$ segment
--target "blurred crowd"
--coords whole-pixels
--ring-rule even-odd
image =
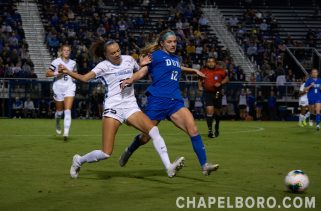
[[[210,56],[214,57],[221,61],[221,65],[224,65],[231,75],[233,80],[245,80],[242,70],[235,66],[228,50],[221,47],[216,37],[210,31],[207,18],[203,16],[200,7],[200,1],[190,0],[182,0],[178,2],[170,2],[167,8],[168,13],[156,19],[152,18],[150,14],[157,11],[158,1],[113,1],[114,9],[109,9],[106,4],[110,7],[111,3],[103,0],[88,0],[84,1],[66,0],[47,0],[39,1],[41,9],[45,21],[46,37],[45,41],[52,55],[56,56],[57,50],[62,43],[68,43],[73,47],[72,56],[78,63],[80,73],[84,73],[92,68],[97,62],[92,57],[90,53],[90,46],[96,39],[114,39],[120,44],[123,54],[127,54],[132,56],[137,60],[140,55],[139,50],[148,43],[154,41],[160,31],[170,28],[175,31],[177,38],[177,54],[181,59],[182,63],[189,67],[200,68],[204,65],[206,59]],[[137,11],[137,13],[129,13],[128,9]],[[137,33],[138,29],[142,33]]]
[[[6,3],[2,2],[0,5],[0,23],[1,27],[0,32],[0,78],[37,78],[36,74],[34,72],[34,66],[30,58],[28,50],[28,45],[25,40],[25,36],[24,31],[22,27],[21,15],[17,11],[16,7],[11,3]]]

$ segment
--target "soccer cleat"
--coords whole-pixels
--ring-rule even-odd
[[[119,160],[119,165],[122,167],[126,165],[129,159],[132,154],[128,149],[128,147],[127,147],[120,157]]]
[[[176,159],[170,166],[167,170],[168,177],[170,177],[170,178],[175,176],[177,171],[179,171],[184,165],[185,158],[183,157],[179,157],[181,158]]]
[[[312,127],[313,125],[313,121],[311,119],[309,122],[309,126]]]
[[[63,135],[64,141],[68,141],[68,136],[64,135],[64,137]]]
[[[215,130],[215,134],[214,132],[216,138],[217,137],[219,136],[219,130]]]
[[[56,132],[59,136],[62,132],[60,126],[60,124],[56,124]]]
[[[301,127],[304,127],[303,122],[304,121],[299,121],[298,125]]]
[[[202,168],[202,172],[204,176],[206,176],[210,175],[212,171],[216,171],[219,167],[219,164],[214,164],[206,163]]]
[[[304,121],[302,121],[303,126],[307,126],[307,123],[305,119]]]
[[[79,160],[81,156],[77,154],[73,156],[72,164],[70,170],[70,174],[71,178],[75,178],[73,179],[77,178],[80,170],[81,165]]]
[[[208,132],[208,137],[210,138],[214,138],[214,135],[212,131],[210,129]]]
[[[320,129],[320,127],[319,123],[316,127],[317,131],[321,130]]]

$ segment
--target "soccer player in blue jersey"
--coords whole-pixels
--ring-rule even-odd
[[[206,151],[201,137],[199,133],[192,114],[184,105],[183,99],[179,87],[179,81],[182,71],[189,72],[194,72],[204,78],[204,74],[197,70],[185,67],[181,67],[178,57],[174,54],[176,50],[176,37],[174,32],[170,30],[166,30],[161,32],[156,42],[144,48],[142,53],[146,55],[150,54],[152,61],[149,65],[144,67],[137,72],[130,78],[124,81],[122,85],[124,87],[131,85],[135,81],[140,79],[149,73],[152,79],[152,82],[145,93],[148,97],[148,102],[144,110],[147,115],[153,122],[156,126],[161,120],[167,119],[171,120],[176,126],[186,132],[190,137],[194,151],[198,158],[204,175],[208,175],[213,171],[217,170],[219,166],[218,164],[211,164],[207,162]],[[127,162],[130,156],[142,145],[148,142],[150,138],[145,134],[138,134],[135,138],[131,145],[125,149],[119,161],[120,166],[124,166]]]
[[[307,91],[308,92],[307,97],[308,95],[309,106],[311,117],[311,119],[315,113],[316,117],[316,126],[317,130],[320,130],[320,118],[321,98],[321,94],[320,90],[321,86],[321,79],[319,78],[318,77],[318,70],[314,68],[314,69],[311,70],[311,77],[307,79],[307,80],[305,83],[305,91]]]

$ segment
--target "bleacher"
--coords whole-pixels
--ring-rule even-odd
[[[38,1],[38,7],[41,12],[42,20],[47,33],[48,35],[52,27],[51,19],[54,14],[58,12],[61,16],[61,10],[65,10],[68,6],[73,12],[76,18],[66,24],[62,23],[59,19],[57,26],[53,27],[58,33],[63,33],[61,27],[70,27],[70,25],[74,24],[73,28],[76,32],[76,36],[80,34],[80,30],[83,29],[92,32],[92,35],[89,40],[85,41],[86,47],[89,49],[91,43],[99,37],[95,33],[98,25],[103,23],[102,19],[104,18],[106,14],[109,14],[117,20],[125,19],[130,24],[125,36],[127,40],[131,39],[139,48],[143,47],[146,43],[151,41],[160,30],[160,28],[156,26],[161,21],[164,25],[163,29],[170,28],[174,29],[176,25],[172,25],[168,22],[169,12],[169,6],[167,2],[151,1],[149,5],[142,5],[143,2],[129,1],[122,7],[119,2],[109,1],[105,0],[103,5],[96,6],[94,12],[89,12],[85,9],[90,7],[91,1],[85,1],[80,4],[73,4],[73,0],[65,1],[57,1],[46,0],[44,1]],[[201,32],[205,32],[208,37],[209,44],[215,46],[220,50],[222,47],[214,33],[207,27],[201,27]],[[135,50],[139,50],[130,43],[121,43],[123,53],[131,54]],[[111,25],[112,29],[105,35],[109,38],[118,39],[119,32],[114,30],[115,26]],[[68,36],[59,42],[68,42],[72,45],[75,40],[81,40],[82,37],[70,39]],[[134,22],[139,18],[143,18],[145,24],[141,25],[138,25]],[[202,66],[204,59],[200,59],[195,62]],[[74,49],[73,54],[74,58],[77,57],[76,53],[78,49]],[[138,43],[138,40],[144,38],[143,43]],[[89,68],[93,66],[94,62],[90,62]],[[54,51],[51,51],[53,57],[56,56]],[[185,52],[183,52],[183,61]],[[225,55],[220,53],[220,56]],[[150,37],[147,40],[146,37]],[[60,2],[65,2],[65,4]]]
[[[0,67],[0,78],[6,77],[7,78],[24,78],[37,77],[33,72],[33,64],[30,58],[28,51],[28,44],[24,41],[25,33],[22,27],[21,22],[21,15],[17,12],[15,4],[17,1],[2,0],[0,3]]]
[[[255,10],[259,10],[264,13],[271,12],[276,19],[278,24],[279,31],[280,37],[284,40],[290,35],[293,40],[299,41],[306,44],[306,36],[309,29],[320,32],[321,24],[321,12],[319,16],[315,15],[316,8],[321,7],[321,3],[317,1],[310,0],[304,1],[295,0],[285,1],[280,0],[280,1],[273,0],[267,1],[263,1],[253,0],[251,4],[242,4],[239,0],[229,1],[229,4],[226,4],[226,1],[221,0],[217,0],[216,3],[223,14],[226,17],[227,21],[229,17],[235,16],[241,19],[243,14],[248,7]],[[321,51],[321,39],[316,39],[316,47],[320,53]]]

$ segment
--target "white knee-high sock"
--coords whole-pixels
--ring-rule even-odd
[[[79,159],[80,163],[80,164],[87,163],[85,162],[89,163],[96,162],[102,160],[104,160],[110,157],[111,156],[105,153],[101,150],[95,150],[93,151],[92,151],[86,154]]]
[[[71,123],[71,111],[69,110],[65,110],[64,113],[64,136],[68,136],[69,135],[69,131]]]
[[[158,153],[166,169],[168,169],[171,164],[168,154],[166,145],[163,138],[161,136],[157,127],[155,126],[149,131],[149,135],[152,139],[154,147]]]
[[[308,119],[310,116],[310,112],[307,112],[304,117],[304,120]]]
[[[304,115],[300,114],[299,117],[299,122],[304,121]]]
[[[58,126],[63,113],[63,111],[56,111],[55,114],[56,123]]]

